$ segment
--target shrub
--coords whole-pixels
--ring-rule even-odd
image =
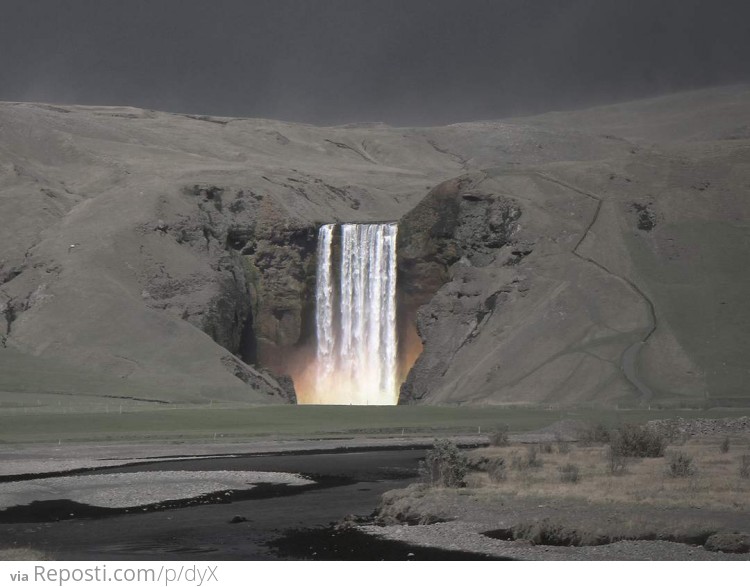
[[[695,469],[692,464],[693,458],[683,452],[677,452],[670,455],[668,466],[668,474],[673,477],[688,477],[695,474]]]
[[[741,478],[746,479],[750,478],[750,455],[742,455],[740,462],[739,475]]]
[[[625,473],[627,466],[627,458],[619,452],[610,447],[609,447],[606,454],[608,471],[613,475],[619,475]]]
[[[659,431],[640,426],[630,424],[626,424],[614,432],[611,436],[610,447],[612,453],[626,457],[642,457],[651,458],[662,457],[667,444],[667,440],[665,435]]]
[[[467,470],[472,471],[487,472],[491,459],[484,455],[471,454],[467,456]]]
[[[558,437],[556,441],[557,451],[560,454],[568,454],[570,451],[570,442],[566,441],[559,437]]]
[[[463,486],[467,468],[467,459],[453,442],[445,439],[436,440],[433,449],[427,451],[425,458],[419,465],[419,472],[424,482],[433,486],[448,487],[459,487]]]
[[[509,441],[508,426],[504,424],[499,426],[497,430],[490,435],[490,445],[495,447],[508,446],[510,442]]]
[[[730,441],[729,437],[725,437],[725,438],[720,445],[720,451],[725,454],[729,452],[730,448]]]
[[[560,477],[560,481],[568,483],[577,483],[579,479],[580,474],[578,465],[573,464],[566,464],[566,465],[559,467]]]
[[[529,467],[537,468],[542,467],[543,463],[539,458],[539,452],[537,447],[531,444],[527,449],[526,461]]]
[[[543,462],[539,458],[539,453],[537,445],[528,445],[525,456],[515,455],[514,456],[511,464],[512,468],[521,471],[525,471],[531,468],[539,468],[543,466]]]
[[[500,457],[492,460],[488,465],[487,471],[489,477],[491,481],[495,482],[499,482],[505,480],[506,476],[506,464],[504,458]]]
[[[539,451],[546,454],[551,454],[553,451],[553,447],[552,443],[549,442],[539,443]]]
[[[603,423],[599,423],[595,424],[590,424],[586,427],[578,431],[578,438],[581,443],[589,445],[592,444],[605,444],[610,442],[611,438],[611,434],[608,428]]]

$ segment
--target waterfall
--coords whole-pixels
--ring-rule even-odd
[[[331,257],[334,225],[323,225],[319,231],[317,254],[316,295],[316,329],[317,351],[317,363],[320,370],[318,379],[325,380],[332,376],[334,365],[334,347],[335,343],[333,329],[333,283],[331,273]]]
[[[397,224],[344,224],[340,226],[340,264],[336,273],[333,266],[334,224],[323,225],[319,232],[317,256],[316,311],[316,331],[317,337],[315,399],[316,403],[361,404],[396,404],[398,399],[396,315],[396,246]]]

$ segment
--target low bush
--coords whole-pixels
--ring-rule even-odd
[[[467,458],[454,443],[448,440],[436,440],[433,448],[427,452],[424,460],[420,462],[419,471],[423,481],[429,485],[443,487],[460,487],[464,485],[464,479],[467,472]]]
[[[543,463],[539,457],[539,451],[537,447],[532,445],[527,448],[526,462],[527,461],[529,467],[538,468],[542,467]]]
[[[627,468],[628,458],[623,455],[619,452],[615,450],[610,446],[606,451],[607,469],[611,475],[619,475],[625,473]]]
[[[729,452],[730,448],[730,441],[729,437],[725,437],[725,438],[720,445],[720,449],[721,453],[725,454]]]
[[[490,460],[487,456],[483,455],[473,454],[468,454],[467,457],[467,469],[470,471],[487,472]]]
[[[503,424],[504,425],[499,426],[497,430],[490,435],[490,445],[496,447],[508,446],[510,444],[509,439],[509,429],[507,425]]]
[[[630,424],[626,424],[618,429],[611,435],[610,446],[612,452],[625,457],[650,458],[655,458],[664,456],[664,452],[667,445],[667,438],[663,433],[649,428]]]
[[[574,464],[567,464],[559,467],[560,477],[560,481],[568,483],[577,483],[579,479],[580,475],[579,467]]]
[[[750,478],[750,455],[742,455],[740,461],[739,476],[744,479]]]
[[[598,444],[606,444],[610,442],[611,438],[610,430],[603,423],[599,423],[595,424],[591,424],[579,430],[577,435],[580,442],[585,445]]]
[[[537,445],[531,445],[527,447],[526,453],[524,456],[518,455],[514,455],[511,465],[513,469],[520,471],[525,471],[531,468],[539,468],[543,466],[543,462],[539,458],[539,451]]]
[[[487,468],[487,472],[490,480],[497,483],[505,480],[507,471],[506,470],[506,466],[505,459],[501,457],[494,459],[490,461]]]
[[[668,463],[668,474],[673,477],[688,477],[695,474],[695,470],[692,457],[682,452],[678,452],[670,455]]]
[[[556,439],[557,452],[560,454],[568,454],[570,451],[570,442],[567,441],[560,438]]]

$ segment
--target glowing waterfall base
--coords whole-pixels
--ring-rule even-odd
[[[316,317],[317,349],[316,353],[314,397],[307,397],[303,403],[374,405],[392,405],[398,402],[396,314],[396,224],[341,224],[341,257],[339,271],[335,273],[333,265],[334,224],[320,227],[317,252]]]

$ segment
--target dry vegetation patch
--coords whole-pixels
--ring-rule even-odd
[[[726,435],[705,436],[680,442],[679,446],[665,445],[663,449],[655,452],[662,455],[649,458],[618,455],[618,467],[613,467],[613,446],[594,442],[566,444],[561,451],[560,445],[519,445],[495,446],[476,450],[469,454],[470,471],[465,483],[478,494],[504,494],[516,496],[546,498],[576,498],[598,503],[642,504],[658,506],[695,507],[722,510],[747,511],[750,507],[750,479],[745,475],[750,463],[750,436],[738,433],[730,437],[731,451],[725,453]],[[501,475],[497,474],[498,463],[503,463]]]
[[[492,446],[465,453],[466,460],[457,459],[453,448],[439,444],[428,454],[462,478],[460,485],[434,482],[434,476],[422,478],[426,482],[384,494],[374,522],[381,525],[429,525],[444,521],[434,533],[417,533],[413,536],[441,536],[445,544],[476,544],[477,536],[496,540],[498,552],[526,553],[520,556],[547,556],[549,548],[576,547],[596,548],[618,544],[635,558],[690,559],[700,553],[715,552],[722,555],[745,557],[750,549],[750,435],[746,430],[700,430],[701,434],[668,434],[648,426],[638,427],[625,425],[614,431],[595,426],[585,430],[576,442],[562,441],[528,442],[511,442],[501,434],[493,436]],[[675,551],[675,544],[704,547],[700,552],[687,547]],[[565,557],[588,557],[574,548]],[[544,546],[544,554],[529,555],[537,546]]]

